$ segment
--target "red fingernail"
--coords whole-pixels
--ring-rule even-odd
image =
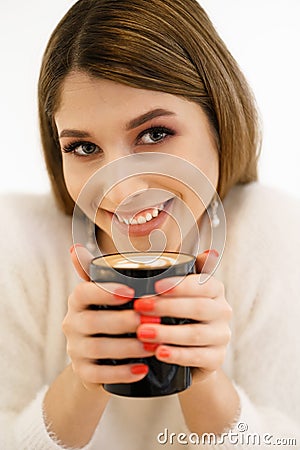
[[[79,247],[83,248],[85,247],[81,244],[79,243],[75,243],[77,244],[72,245],[70,249],[70,253],[72,254],[76,247],[77,248]]]
[[[155,329],[151,327],[144,327],[139,330],[138,330],[137,334],[138,338],[143,339],[150,339],[150,340],[155,338],[157,333]]]
[[[207,250],[202,253],[207,254],[212,254],[217,257],[219,257],[219,255],[218,251],[214,249],[209,249],[211,250]]]
[[[159,357],[164,358],[169,358],[171,354],[170,350],[164,347],[162,347],[158,350],[157,354]]]
[[[113,293],[115,299],[119,301],[128,300],[133,298],[134,296],[134,290],[128,287],[123,286],[123,287],[116,288]]]
[[[142,299],[137,299],[134,303],[134,310],[138,312],[149,312],[154,310],[155,304],[155,300],[151,298],[140,298]]]
[[[160,345],[158,344],[157,344],[145,342],[146,343],[143,343],[144,350],[151,352],[155,352],[156,348]]]
[[[130,369],[131,373],[135,375],[141,374],[145,374],[148,373],[149,369],[147,365],[143,364],[139,364],[132,366]]]
[[[140,322],[141,324],[154,323],[161,323],[161,318],[156,316],[149,316],[141,315],[140,318]]]

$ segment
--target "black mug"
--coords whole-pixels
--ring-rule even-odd
[[[164,278],[176,276],[185,276],[191,273],[195,273],[195,257],[186,253],[166,252],[128,252],[120,254],[113,254],[97,257],[92,260],[90,266],[90,277],[92,281],[101,283],[110,282],[122,283],[134,289],[134,299],[124,304],[119,306],[103,305],[90,305],[90,309],[108,309],[113,310],[132,309],[134,300],[145,295],[155,295],[155,282]],[[147,375],[142,380],[132,383],[124,383],[104,384],[104,389],[111,393],[123,396],[134,397],[154,397],[175,394],[188,388],[191,383],[191,375],[190,368],[162,362],[153,356],[144,358],[108,359],[97,359],[97,365],[115,365],[137,363],[147,364],[149,368]],[[191,319],[163,317],[160,323],[172,325],[190,323]],[[136,333],[128,333],[120,337],[135,337]],[[101,334],[97,337],[109,336]]]

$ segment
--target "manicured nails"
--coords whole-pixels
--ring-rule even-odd
[[[147,374],[149,370],[148,366],[144,364],[137,364],[133,366],[131,366],[130,370],[132,374],[136,375]]]
[[[143,345],[144,350],[150,352],[155,352],[156,348],[160,345],[159,344],[153,343],[144,342]]]
[[[151,327],[145,327],[145,326],[137,330],[137,337],[142,340],[144,339],[149,340],[155,339],[157,334],[155,328]]]
[[[160,324],[161,322],[161,318],[156,316],[149,316],[141,315],[140,318],[140,323],[142,324],[153,323]]]
[[[204,254],[213,255],[217,257],[219,257],[219,254],[217,250],[213,249],[208,249],[210,250],[207,250],[203,252]]]
[[[134,289],[131,288],[126,286],[122,286],[115,289],[113,293],[115,299],[119,301],[127,301],[133,298],[134,296]]]
[[[157,355],[159,357],[165,359],[170,357],[171,355],[171,353],[169,349],[165,347],[162,347],[158,350]]]
[[[155,306],[155,300],[152,298],[141,298],[134,301],[134,310],[137,312],[149,312],[154,310]]]
[[[70,253],[72,254],[76,248],[84,248],[84,246],[82,244],[78,243],[75,244],[70,247]]]

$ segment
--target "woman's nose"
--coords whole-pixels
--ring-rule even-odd
[[[149,186],[146,180],[140,176],[133,176],[121,181],[114,186],[108,192],[104,197],[101,206],[105,209],[112,211],[115,211],[118,207],[120,212],[129,211],[134,208],[135,204],[135,199],[138,197],[149,188]]]

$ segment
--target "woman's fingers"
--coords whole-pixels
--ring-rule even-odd
[[[177,364],[183,366],[194,367],[211,372],[219,368],[223,364],[226,354],[226,345],[222,346],[192,347],[177,347],[162,345],[157,347],[155,355],[158,360],[171,364]]]
[[[219,256],[219,255],[218,251],[214,249],[210,249],[198,255],[197,255],[195,263],[196,271],[198,273],[210,273],[215,269],[218,262]]]
[[[172,297],[176,296],[181,297],[185,297],[189,296],[194,297],[207,297],[212,299],[224,294],[224,285],[218,280],[212,277],[208,278],[206,282],[202,284],[199,284],[199,275],[195,274],[192,274],[185,277],[171,277],[159,280],[155,283],[155,287],[156,293],[160,295],[166,297]]]
[[[67,314],[63,322],[63,330],[65,334],[71,334],[72,330],[76,330],[76,333],[80,334],[83,336],[91,336],[97,334],[107,334],[114,335],[135,332],[140,322],[140,316],[134,310],[123,310],[119,311],[105,310],[98,311],[88,310],[83,311],[83,312],[75,314]]]
[[[183,297],[179,298],[150,297],[148,298],[141,298],[134,301],[134,310],[141,314],[146,314],[150,316],[169,317],[191,319],[201,322],[208,322],[217,319],[223,312],[224,306],[216,301],[208,298]]]
[[[78,358],[82,358],[92,362],[99,359],[114,359],[137,358],[141,358],[148,357],[154,354],[153,350],[150,352],[144,348],[143,343],[134,338],[117,338],[103,337],[99,338],[87,337],[79,340],[68,345],[67,352],[72,359]]]
[[[70,247],[70,252],[73,265],[80,278],[84,280],[89,281],[90,277],[89,276],[89,265],[91,261],[94,257],[83,245],[77,243],[77,244],[72,245],[71,249]]]
[[[132,309],[128,310],[110,310],[105,307],[124,305],[134,298],[134,290],[126,286],[115,283],[95,283],[90,281],[89,274],[89,268],[90,262],[93,257],[87,249],[78,244],[70,248],[71,256],[74,267],[78,274],[84,281],[77,285],[68,300],[68,311],[63,321],[62,328],[67,340],[67,351],[71,359],[73,371],[78,375],[84,385],[89,389],[99,388],[99,384],[110,383],[130,383],[138,381],[145,377],[149,370],[146,364],[140,363],[125,365],[103,365],[95,364],[96,360],[137,358],[151,357],[155,353],[145,349],[142,343],[136,339],[128,337],[120,338],[116,336],[135,332],[140,323],[140,315]],[[105,337],[92,337],[92,335],[109,335]]]
[[[123,304],[131,300],[134,296],[134,291],[132,288],[116,283],[96,283],[84,281],[76,286],[69,298],[69,306],[78,312],[86,309],[91,305],[109,305],[114,306]]]
[[[126,365],[112,366],[92,364],[90,362],[89,364],[83,363],[82,364],[78,363],[72,363],[73,369],[78,375],[86,384],[101,384],[126,383],[130,383],[135,382],[140,380],[146,376],[149,370],[147,365],[140,363]]]
[[[227,345],[231,336],[231,332],[228,324],[215,322],[214,324],[198,324],[168,325],[144,324],[138,327],[137,334],[138,339],[147,343],[161,343],[182,346],[199,346],[199,347],[211,345]]]

